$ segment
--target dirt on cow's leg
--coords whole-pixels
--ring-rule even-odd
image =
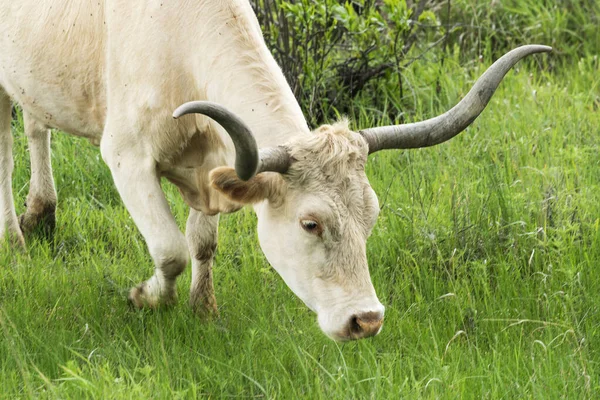
[[[11,102],[8,96],[0,86],[0,240],[8,239],[13,247],[25,248],[25,241],[18,223],[13,201],[12,182],[12,173],[14,165],[13,161],[12,150],[13,139],[11,133]]]
[[[55,226],[55,215],[57,200],[52,171],[50,151],[50,130],[43,124],[39,122],[24,110],[23,115],[30,156],[31,171],[30,186],[26,204],[26,212],[19,217],[19,224],[24,234],[39,233],[48,238],[52,236]]]
[[[212,268],[217,242],[217,235],[219,216],[208,216],[199,211],[191,209],[187,222],[186,229],[186,236],[189,248],[192,258],[192,280],[190,290],[190,306],[197,315],[203,318],[210,318],[214,316],[218,316],[218,312],[213,283]]]
[[[156,268],[155,273],[151,278],[131,289],[128,298],[129,303],[136,308],[156,308],[160,306],[169,306],[177,303],[176,278],[180,272],[173,275],[165,274],[165,271],[169,271],[172,273],[179,271],[183,271],[186,265],[174,259],[170,265],[162,264]]]
[[[39,234],[48,239],[52,237],[55,229],[56,219],[55,213],[56,207],[56,203],[51,203],[43,204],[38,199],[28,200],[26,204],[27,208],[26,213],[19,215],[19,224],[24,235],[28,236],[32,235]]]
[[[111,133],[105,137],[101,143],[102,156],[110,169],[116,186],[125,205],[143,236],[147,244],[155,265],[155,273],[150,279],[131,289],[129,296],[129,302],[137,308],[148,307],[153,308],[163,305],[169,305],[177,302],[176,279],[186,267],[189,257],[185,237],[178,227],[161,188],[156,163],[152,155],[147,153],[147,147],[139,145],[131,135],[119,135],[117,129],[108,129]]]

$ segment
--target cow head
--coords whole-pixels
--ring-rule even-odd
[[[377,199],[367,180],[364,169],[368,154],[367,143],[360,135],[349,130],[345,122],[330,126],[323,126],[306,137],[302,137],[287,145],[292,162],[285,174],[270,172],[261,173],[246,181],[242,181],[232,168],[222,167],[211,172],[212,185],[235,202],[254,204],[258,219],[258,231],[261,247],[268,260],[289,286],[318,316],[321,329],[331,337],[337,339],[352,339],[376,334],[382,325],[384,308],[378,300],[369,275],[366,253],[366,241],[375,222],[379,211]]]
[[[253,204],[257,213],[259,240],[266,257],[292,290],[317,314],[320,327],[329,336],[338,340],[356,339],[375,335],[380,331],[383,321],[384,307],[378,300],[369,275],[366,252],[366,241],[376,221],[379,209],[377,199],[364,172],[368,154],[385,149],[415,148],[431,146],[448,140],[464,130],[484,109],[503,77],[518,60],[532,53],[550,51],[549,47],[533,45],[517,48],[496,61],[479,79],[461,102],[443,115],[421,122],[404,125],[373,128],[353,133],[344,122],[325,126],[280,147],[258,150],[250,129],[236,116],[221,106],[208,102],[189,102],[178,108],[174,113],[175,117],[194,112],[204,114],[216,120],[229,132],[236,149],[236,168],[221,167],[211,171],[212,185],[231,200],[243,204]]]

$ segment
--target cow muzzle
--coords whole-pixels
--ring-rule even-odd
[[[373,311],[352,316],[349,321],[346,330],[348,340],[353,340],[365,338],[377,335],[380,331],[383,325],[384,318],[383,313],[378,311],[374,312]]]
[[[378,304],[366,309],[370,311],[351,312],[347,313],[342,310],[328,310],[331,312],[320,312],[318,318],[321,329],[331,338],[338,341],[345,341],[356,340],[371,337],[377,335],[382,329],[384,318],[384,305]]]

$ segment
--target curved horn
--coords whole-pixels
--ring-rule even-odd
[[[552,51],[551,47],[540,45],[525,45],[512,50],[493,63],[477,81],[465,97],[455,106],[444,114],[421,122],[399,125],[371,128],[360,131],[369,146],[369,154],[384,149],[395,149],[418,148],[432,146],[448,140],[464,130],[476,119],[486,106],[496,89],[507,72],[521,59],[531,54]]]
[[[213,119],[217,122],[227,131],[233,142],[236,154],[235,169],[239,178],[243,180],[248,180],[260,172],[272,171],[282,173],[286,172],[289,166],[290,160],[287,150],[282,147],[268,148],[260,150],[260,156],[255,138],[248,126],[235,114],[219,104],[207,101],[192,101],[179,106],[173,113],[173,118],[178,118],[184,115],[192,113],[199,113],[207,116]]]

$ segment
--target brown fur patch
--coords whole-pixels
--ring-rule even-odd
[[[216,251],[217,245],[217,241],[213,241],[202,245],[198,250],[194,256],[194,258],[200,262],[205,263],[211,262],[213,259]]]
[[[268,172],[259,174],[247,181],[240,180],[232,167],[220,167],[212,170],[210,176],[212,187],[219,191],[233,201],[242,204],[252,204],[266,199],[275,204],[280,204],[285,194],[285,183],[282,177],[277,173]]]
[[[193,285],[190,292],[190,306],[195,313],[202,318],[209,318],[212,316],[218,316],[217,302],[214,293],[212,269],[209,263],[202,274]]]

